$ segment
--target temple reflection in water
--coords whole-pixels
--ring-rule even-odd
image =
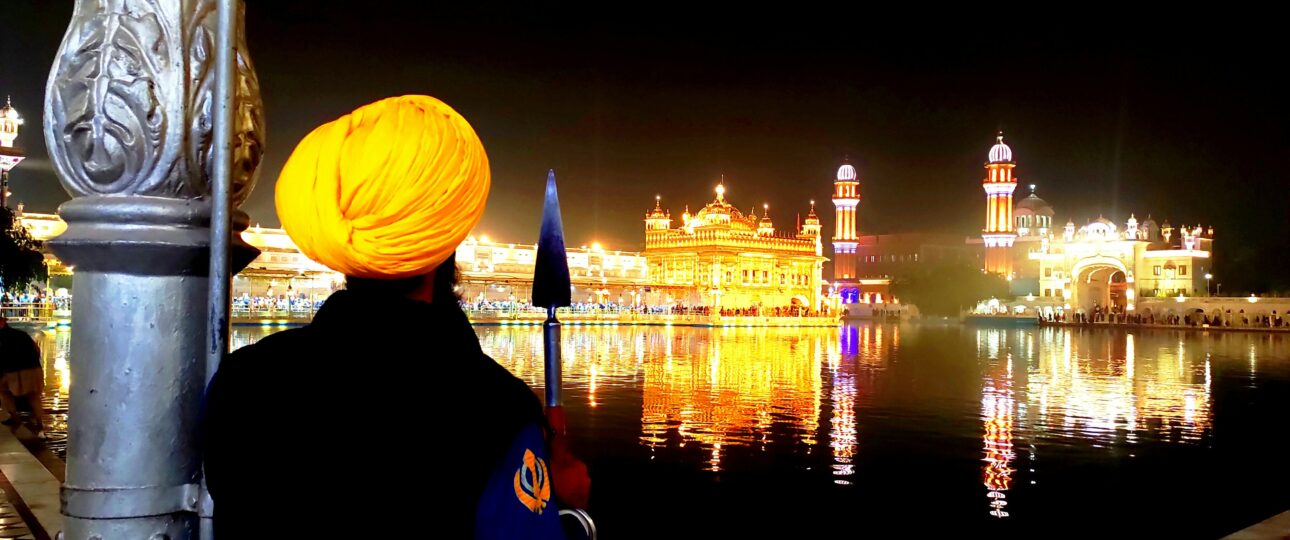
[[[845,491],[901,480],[880,468],[893,454],[937,464],[972,456],[975,472],[942,480],[961,487],[969,476],[980,480],[984,497],[962,502],[964,510],[983,517],[1017,520],[1040,519],[1036,506],[1054,495],[1037,487],[1062,474],[1062,463],[1088,463],[1213,444],[1214,385],[1219,374],[1247,378],[1251,386],[1270,373],[1290,370],[1276,361],[1290,357],[1290,341],[1271,335],[1227,334],[1203,338],[1178,332],[1119,332],[1055,329],[996,329],[952,326],[879,324],[830,328],[744,328],[710,329],[652,326],[568,326],[564,334],[566,404],[579,435],[603,448],[584,448],[593,467],[597,459],[658,461],[663,470],[687,470],[699,476],[790,468]],[[541,330],[529,327],[477,327],[483,350],[536,390],[543,382]],[[46,367],[46,402],[55,451],[65,437],[69,377],[67,348],[69,329],[36,331]],[[255,341],[273,330],[237,328],[233,338],[235,348]],[[393,375],[405,359],[383,359]],[[390,389],[401,388],[408,382],[392,376]]]
[[[861,446],[860,431],[864,411],[904,332],[919,332],[917,327],[869,325],[832,330],[786,331],[750,329],[701,330],[646,327],[586,327],[565,333],[566,383],[590,408],[599,406],[602,394],[626,386],[638,386],[641,398],[639,443],[653,451],[697,446],[705,457],[704,469],[721,471],[723,455],[734,448],[794,445],[807,449],[826,444],[832,455],[832,471],[836,484],[851,484]],[[1147,432],[1156,440],[1184,443],[1200,440],[1211,426],[1210,365],[1206,355],[1188,356],[1185,340],[1152,338],[1153,348],[1145,351],[1131,334],[1112,335],[1051,330],[979,329],[966,330],[975,337],[982,376],[979,395],[983,448],[983,478],[993,516],[1007,517],[1007,492],[1014,487],[1019,447],[1032,464],[1039,442],[1069,439],[1130,444]],[[507,328],[481,332],[483,347],[508,369],[536,388],[542,381],[540,331]]]
[[[866,326],[816,330],[740,329],[705,330],[626,327],[609,328],[589,327],[565,334],[566,388],[585,388],[586,406],[597,407],[599,388],[638,383],[641,394],[640,444],[652,450],[698,447],[706,457],[706,469],[720,472],[724,450],[737,447],[765,448],[770,445],[795,445],[807,452],[820,444],[819,437],[827,437],[837,483],[846,484],[854,472],[854,457],[858,447],[857,404],[886,362],[883,347],[899,343],[899,327]],[[501,329],[482,334],[483,347],[516,375],[535,387],[542,383],[541,359],[515,351],[541,351],[541,334],[523,329]],[[821,432],[821,422],[826,423],[827,431]]]
[[[1140,348],[1135,334],[1052,330],[1029,331],[977,328],[977,352],[984,365],[982,386],[983,478],[992,517],[1009,517],[1007,491],[1013,488],[1017,448],[1023,447],[1033,473],[1040,442],[1091,441],[1102,445],[1133,444],[1146,434],[1154,441],[1189,444],[1203,440],[1211,426],[1212,352],[1188,356],[1184,334],[1152,334],[1151,349]],[[1223,351],[1229,338],[1219,337],[1209,346]],[[1255,357],[1253,345],[1249,349],[1250,359]]]
[[[824,390],[824,377],[853,377],[840,354],[837,329],[799,332],[744,329],[714,330],[697,332],[687,329],[619,327],[582,329],[565,334],[566,387],[585,387],[587,406],[596,407],[600,386],[617,387],[630,380],[638,383],[641,395],[640,443],[650,449],[696,446],[707,456],[706,469],[720,471],[724,448],[792,443],[809,449],[818,445]],[[541,351],[541,334],[517,329],[485,334],[482,345],[531,386],[541,385],[542,373],[539,359],[514,354],[517,339],[524,342],[519,349]],[[829,438],[840,441],[855,441],[854,385],[847,389],[835,389],[829,399],[848,403],[835,408]],[[777,433],[790,434],[778,440]],[[854,451],[838,448],[834,452]]]

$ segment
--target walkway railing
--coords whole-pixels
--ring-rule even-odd
[[[66,312],[60,317],[65,318],[70,317],[70,311],[58,309],[59,305],[52,302],[28,302],[26,303],[10,303],[0,304],[0,314],[12,322],[47,323],[55,320],[61,316],[59,312]]]
[[[653,325],[754,327],[755,326],[836,326],[840,319],[838,314],[824,315],[715,315],[698,312],[675,312],[621,308],[599,308],[593,309],[560,309],[560,319],[566,324],[572,326],[583,324],[599,325],[612,324],[632,324]],[[521,308],[481,309],[468,306],[464,309],[471,321],[480,324],[525,325],[539,325],[546,319],[543,311]]]
[[[276,306],[262,306],[234,306],[231,312],[231,316],[234,321],[249,320],[289,320],[295,322],[309,322],[318,310],[311,305],[303,306],[295,306],[280,308]]]
[[[695,310],[671,311],[625,306],[566,307],[559,310],[561,319],[571,324],[663,324],[707,326],[826,326],[837,324],[839,315],[713,315]],[[319,309],[309,305],[300,305],[279,307],[275,305],[235,305],[231,311],[231,319],[236,324],[302,325],[311,321]],[[543,310],[527,306],[479,307],[468,305],[463,308],[471,321],[478,323],[517,324],[540,324],[547,317]],[[1,309],[6,318],[14,322],[47,323],[71,319],[70,311],[52,303],[3,304]]]
[[[1202,318],[1198,319],[1189,319],[1177,316],[1153,318],[1117,316],[1117,317],[1064,319],[1060,320],[1040,319],[1038,324],[1046,326],[1116,327],[1152,328],[1165,329],[1199,330],[1242,331],[1290,332],[1290,321],[1283,318],[1259,317],[1234,318],[1230,319],[1225,317],[1206,321]]]

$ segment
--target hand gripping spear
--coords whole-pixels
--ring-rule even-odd
[[[532,299],[532,305],[547,308],[547,317],[544,323],[545,385],[546,416],[553,432],[552,447],[552,463],[555,474],[557,496],[566,504],[575,508],[585,508],[589,492],[590,482],[585,465],[572,456],[567,447],[566,434],[567,425],[562,400],[561,325],[557,318],[556,308],[569,306],[571,302],[571,286],[554,171],[550,170],[547,178],[542,220],[535,264]]]

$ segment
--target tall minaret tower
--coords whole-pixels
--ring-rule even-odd
[[[1007,275],[1012,274],[1011,252],[1016,236],[1013,214],[1013,193],[1018,184],[1012,173],[1015,166],[1011,148],[1003,142],[1003,133],[999,132],[995,145],[990,149],[985,167],[987,175],[983,182],[983,187],[987,197],[986,214],[986,223],[982,236],[985,248],[985,271]]]
[[[856,169],[847,161],[837,171],[834,193],[832,197],[836,210],[835,233],[833,238],[834,260],[834,280],[852,279],[856,278],[856,247],[858,242],[856,209],[860,199]]]

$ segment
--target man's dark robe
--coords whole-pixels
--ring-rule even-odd
[[[483,353],[466,316],[455,302],[428,304],[403,298],[340,290],[331,296],[308,326],[274,334],[233,353],[222,364],[208,390],[204,420],[205,471],[216,508],[216,530],[226,538],[468,538],[476,520],[476,505],[489,479],[522,427],[536,422],[543,425],[541,403],[529,387]]]

